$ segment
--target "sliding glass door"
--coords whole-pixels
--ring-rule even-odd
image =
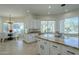
[[[41,21],[41,32],[44,33],[51,33],[55,32],[55,21]]]

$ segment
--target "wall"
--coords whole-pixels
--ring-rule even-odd
[[[70,12],[66,12],[63,14],[59,14],[58,13],[57,18],[60,20],[71,17],[79,16],[79,10],[78,9]]]
[[[30,15],[28,17],[26,16],[24,20],[25,26],[25,28],[30,29],[40,29],[40,20],[36,19],[34,16]]]

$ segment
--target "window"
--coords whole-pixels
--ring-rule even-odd
[[[64,33],[78,33],[78,17],[74,17],[66,19],[65,18],[64,25]]]
[[[23,33],[24,31],[24,23],[14,23],[13,26],[13,32],[16,33]]]
[[[2,23],[3,17],[0,16],[0,32],[2,32]]]
[[[73,34],[71,33],[76,34],[78,33],[78,17],[73,17],[71,18],[70,18],[60,21],[60,32],[67,33]]]
[[[55,21],[41,21],[41,31],[42,33],[51,32],[55,32]]]
[[[24,23],[14,23],[12,24],[13,32],[14,33],[23,33],[24,31]],[[3,23],[3,32],[9,33],[8,32],[10,26],[11,25],[7,23]]]
[[[3,32],[8,33],[8,23],[3,23]]]

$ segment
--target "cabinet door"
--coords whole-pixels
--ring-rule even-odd
[[[45,55],[49,55],[49,41],[44,41],[44,53]]]
[[[39,54],[44,55],[49,55],[49,42],[45,40],[40,39],[38,42],[39,49],[37,50],[39,50]]]
[[[61,45],[54,43],[50,43],[50,55],[61,55]]]
[[[39,39],[37,39],[37,46],[38,54],[40,54],[40,48],[41,40]]]

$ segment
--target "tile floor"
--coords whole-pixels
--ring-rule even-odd
[[[27,44],[22,41],[24,40],[13,40],[5,42],[1,43],[0,41],[0,55],[36,55],[37,54],[37,50],[36,43]]]

